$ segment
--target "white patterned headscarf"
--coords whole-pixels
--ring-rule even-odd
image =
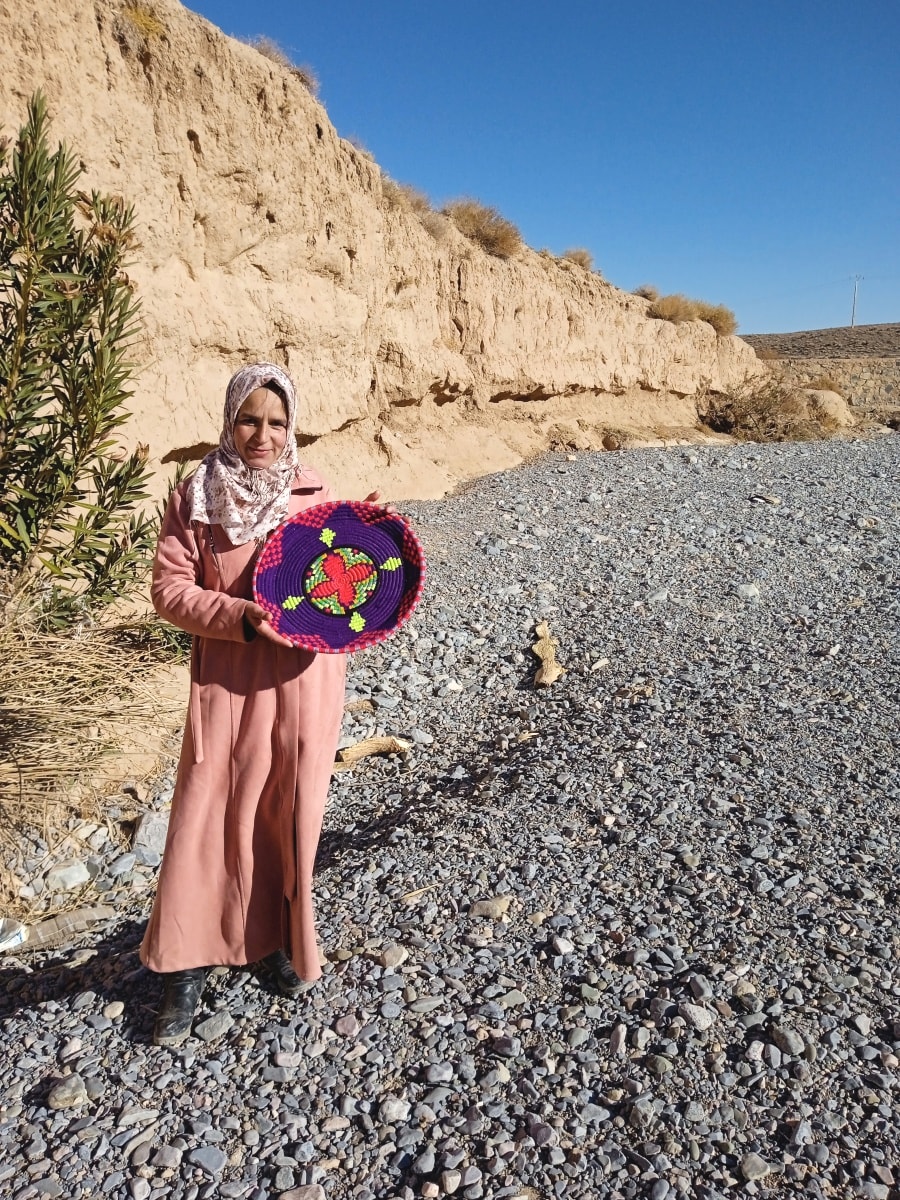
[[[227,387],[222,431],[218,448],[203,459],[193,477],[190,489],[191,520],[221,526],[234,546],[263,538],[287,518],[291,484],[300,469],[294,433],[296,414],[296,397],[293,384],[285,372],[273,363],[255,363],[241,369],[233,375]],[[240,456],[235,445],[233,432],[241,407],[252,392],[270,382],[276,384],[285,395],[287,403],[287,434],[283,451],[271,466],[259,469],[249,467]]]

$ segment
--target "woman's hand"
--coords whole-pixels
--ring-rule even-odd
[[[381,498],[381,494],[379,490],[376,489],[364,498],[364,503],[379,503]],[[398,511],[394,505],[388,503],[383,506],[389,515],[399,515]]]
[[[276,632],[271,625],[269,612],[261,606],[253,602],[248,602],[244,612],[247,622],[251,625],[258,635],[275,644],[290,648],[295,648],[290,640]]]

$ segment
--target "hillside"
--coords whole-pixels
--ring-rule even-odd
[[[159,0],[150,8],[108,0],[62,0],[51,6],[32,0],[0,0],[0,127],[15,133],[35,86],[46,90],[56,133],[78,151],[85,168],[84,184],[123,195],[137,207],[141,246],[133,271],[143,302],[144,330],[130,439],[148,442],[154,464],[196,460],[217,437],[223,386],[233,369],[252,358],[273,358],[289,367],[301,392],[304,453],[349,492],[378,482],[390,495],[438,495],[461,479],[509,466],[549,444],[595,446],[609,427],[669,435],[695,426],[694,394],[707,384],[722,390],[761,368],[752,350],[737,338],[719,338],[707,323],[672,324],[646,318],[647,301],[621,292],[585,268],[525,248],[508,260],[491,257],[435,213],[426,224],[390,197],[377,164],[341,137],[298,77],[171,0]]]
[[[754,347],[768,349],[783,357],[796,358],[900,358],[900,323],[890,323],[849,327],[841,327],[785,333],[746,335],[744,340]]]

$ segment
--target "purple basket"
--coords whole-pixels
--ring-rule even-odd
[[[425,579],[425,560],[420,542],[405,519],[374,503],[352,502],[329,502],[296,514],[270,535],[256,563],[253,584],[256,601],[269,612],[272,627],[298,647],[325,653],[351,653],[385,640],[409,618],[421,596]]]

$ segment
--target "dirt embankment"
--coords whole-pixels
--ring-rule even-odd
[[[504,258],[488,253],[437,212],[416,213],[370,158],[341,137],[295,72],[225,34],[174,0],[155,0],[151,9],[111,0],[0,0],[0,130],[13,133],[23,120],[28,97],[39,84],[48,98],[55,137],[65,138],[85,165],[81,186],[121,194],[136,205],[140,250],[130,271],[142,298],[143,336],[135,352],[140,368],[126,441],[148,443],[151,462],[167,477],[174,461],[194,462],[217,440],[224,386],[232,371],[250,359],[271,358],[292,372],[300,393],[303,454],[349,496],[376,486],[392,497],[440,495],[464,479],[506,468],[555,443],[598,448],[608,429],[662,436],[697,436],[696,398],[709,390],[726,391],[763,369],[750,348],[737,337],[720,337],[704,320],[677,324],[648,317],[649,301],[625,294],[583,266],[523,247]]]

